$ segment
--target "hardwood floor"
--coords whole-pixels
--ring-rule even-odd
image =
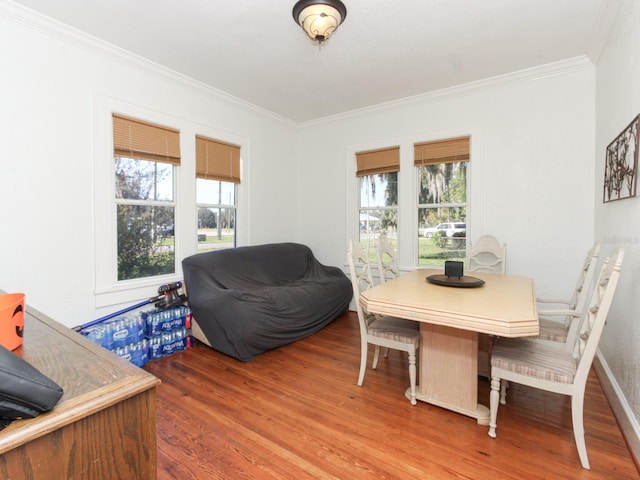
[[[421,402],[413,407],[403,395],[408,384],[407,359],[401,352],[391,351],[387,359],[382,358],[376,371],[368,368],[362,388],[356,385],[360,352],[357,316],[352,312],[345,314],[318,333],[300,342],[266,353],[252,362],[242,363],[198,343],[194,348],[147,364],[144,368],[161,379],[157,402],[158,478],[163,479],[441,479],[632,479],[640,477],[594,372],[589,378],[585,402],[585,430],[591,470],[582,470],[573,439],[569,398],[513,384],[509,389],[508,404],[499,408],[497,440],[487,436],[488,427],[478,425],[473,419]],[[479,400],[488,406],[489,383],[480,377]]]

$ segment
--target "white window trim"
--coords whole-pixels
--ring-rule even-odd
[[[399,145],[400,149],[400,170],[398,176],[398,258],[399,269],[404,272],[425,267],[418,265],[417,208],[417,173],[414,163],[414,144],[418,143],[470,135],[470,160],[468,170],[467,229],[476,237],[484,231],[485,219],[484,197],[482,188],[484,184],[484,131],[480,124],[470,124],[441,129],[376,139],[362,143],[346,145],[346,204],[347,208],[346,223],[347,238],[344,243],[346,247],[350,238],[359,238],[359,219],[358,204],[359,186],[356,175],[357,167],[355,158],[357,152],[373,150]]]
[[[249,142],[247,138],[235,135],[153,109],[115,98],[106,94],[96,93],[94,97],[94,173],[94,258],[95,278],[94,295],[96,308],[128,303],[156,296],[158,286],[183,279],[181,264],[182,259],[197,252],[197,221],[195,159],[195,136],[200,135],[238,145],[241,149],[240,169],[242,182],[237,187],[236,246],[247,244],[249,220],[248,206],[248,172],[246,160],[249,156]],[[181,166],[176,169],[175,180],[176,189],[175,232],[192,232],[193,242],[185,242],[186,234],[175,237],[176,274],[123,281],[117,281],[117,253],[113,171],[114,167],[113,154],[112,113],[116,113],[180,130]]]

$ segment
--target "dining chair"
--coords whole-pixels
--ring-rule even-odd
[[[506,382],[513,382],[552,392],[570,396],[574,437],[580,460],[583,468],[590,469],[586,448],[583,421],[583,407],[586,384],[589,372],[614,295],[618,282],[625,250],[619,249],[604,262],[593,290],[588,308],[584,309],[580,318],[581,334],[577,336],[572,351],[557,343],[525,338],[500,338],[494,347],[491,360],[491,379],[489,437],[496,438],[496,425],[499,403],[506,404]]]
[[[471,243],[468,254],[467,265],[467,271],[474,272],[483,272],[504,274],[506,271],[506,244],[501,244],[495,236],[486,234],[479,237],[475,243]],[[490,356],[496,336],[480,333],[478,339],[478,375],[488,378],[490,373]]]
[[[386,234],[382,233],[378,236],[376,244],[377,262],[378,272],[380,283],[384,283],[386,280],[394,278],[399,275],[399,270],[397,258],[397,250],[390,242]]]
[[[481,272],[500,273],[504,274],[506,271],[506,243],[502,245],[494,235],[482,235],[477,240],[475,244],[470,244],[467,265],[467,270],[473,272]]]
[[[563,299],[537,298],[540,333],[536,338],[551,341],[573,344],[578,331],[578,321],[586,305],[593,282],[601,246],[598,241],[588,250],[581,269],[571,299]],[[563,308],[549,308],[553,306]]]
[[[391,279],[396,278],[399,274],[399,269],[397,259],[397,249],[392,245],[384,232],[382,232],[378,237],[376,243],[377,267],[378,269],[379,283],[383,283]],[[386,347],[383,350],[384,357],[388,358],[389,348]]]
[[[360,331],[361,343],[361,358],[359,375],[357,385],[362,386],[364,378],[368,356],[368,344],[375,345],[372,368],[376,370],[381,347],[394,349],[407,352],[409,365],[410,390],[410,400],[412,405],[416,405],[416,359],[420,338],[419,323],[412,321],[393,317],[370,314],[361,307],[359,301],[360,293],[374,286],[368,256],[358,241],[351,239],[349,243],[348,254],[348,261]]]

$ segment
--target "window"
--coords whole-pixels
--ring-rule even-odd
[[[156,295],[159,285],[182,280],[181,260],[198,252],[198,202],[215,209],[215,215],[223,219],[221,234],[230,226],[233,237],[227,243],[231,246],[248,244],[248,216],[243,214],[243,206],[248,204],[248,191],[240,182],[245,164],[240,155],[248,151],[248,138],[211,128],[190,120],[184,115],[177,116],[166,112],[166,106],[156,105],[150,108],[102,94],[95,95],[94,189],[94,208],[95,308],[114,307]],[[219,179],[207,176],[206,162],[201,176],[196,174],[196,139],[199,135],[230,146],[237,146],[231,173]],[[197,184],[213,185],[205,195]],[[213,170],[210,161],[209,174]]]
[[[358,212],[359,216],[359,240],[363,247],[369,253],[371,261],[375,261],[375,245],[380,232],[384,232],[392,245],[397,245],[398,209],[398,182],[399,160],[399,147],[389,148],[356,153],[359,196]]]
[[[175,198],[175,168],[180,165],[180,154],[179,131],[113,114],[113,124],[115,201],[117,258],[117,280],[121,281],[173,274],[176,270],[174,232],[176,203]]]
[[[198,246],[198,252],[236,247],[236,222],[237,186],[240,182],[240,147],[199,136],[196,136],[196,179]]]
[[[455,260],[464,261],[466,256],[467,179],[467,172],[469,157],[469,137],[459,137],[445,140],[414,144],[414,163],[417,170],[418,238],[418,265],[442,266],[446,260]]]

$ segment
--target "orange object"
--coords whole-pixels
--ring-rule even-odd
[[[25,294],[21,293],[0,294],[0,345],[10,350],[14,350],[19,347],[22,343],[24,324]]]

